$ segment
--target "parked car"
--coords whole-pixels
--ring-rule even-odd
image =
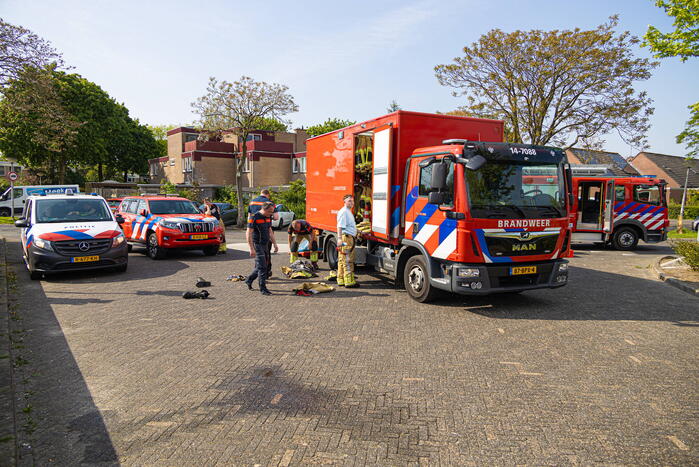
[[[699,216],[698,216],[693,220],[692,229],[695,231],[699,231]]]
[[[109,198],[108,197],[107,202],[112,212],[115,213],[119,206],[123,200],[123,198]]]
[[[126,271],[128,264],[128,253],[126,240],[118,223],[119,221],[110,210],[104,198],[94,195],[69,194],[30,196],[26,198],[23,216],[14,224],[21,229],[21,240],[24,260],[32,280],[40,279],[43,274],[79,270],[110,268],[120,272]]]
[[[221,215],[221,219],[224,225],[234,225],[237,221],[237,208],[228,203],[215,202],[211,203],[217,206]],[[206,206],[202,203],[199,207],[200,211],[204,212]]]
[[[154,260],[164,258],[170,249],[201,249],[205,255],[210,256],[216,255],[223,240],[224,231],[218,220],[213,217],[204,215],[199,209],[198,204],[184,197],[159,196],[134,196],[125,198],[117,211],[117,221],[124,219],[122,227],[130,248],[135,244],[141,244],[146,246],[147,255]]]
[[[272,227],[275,229],[281,229],[289,225],[295,218],[295,213],[287,208],[282,204],[277,204],[275,210],[275,215],[272,221]]]

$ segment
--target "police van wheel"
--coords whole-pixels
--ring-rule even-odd
[[[635,249],[638,243],[639,239],[638,235],[635,229],[628,227],[622,227],[617,230],[613,235],[612,240],[612,244],[616,250],[631,250]]]
[[[408,259],[404,271],[404,285],[410,297],[419,302],[424,303],[434,300],[438,294],[438,290],[430,285],[428,269],[423,256],[417,255]]]
[[[334,237],[330,237],[325,243],[325,251],[324,255],[330,269],[332,270],[337,269],[338,264],[338,260],[337,243]]]
[[[147,255],[152,259],[156,260],[164,258],[166,253],[165,249],[158,245],[157,235],[153,232],[148,235],[147,244]]]
[[[2,208],[1,210],[0,208],[0,217],[10,217],[11,215],[10,209],[6,208]]]

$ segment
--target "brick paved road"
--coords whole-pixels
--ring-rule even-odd
[[[38,426],[26,456],[37,463],[155,465],[283,465],[318,464],[361,465],[483,465],[648,464],[687,465],[699,463],[698,364],[699,300],[653,279],[645,267],[667,247],[644,247],[640,253],[624,254],[591,248],[580,249],[572,264],[570,285],[562,290],[529,292],[518,296],[479,298],[448,297],[436,305],[419,305],[376,276],[360,275],[363,288],[304,299],[286,294],[264,297],[247,291],[243,284],[222,281],[230,273],[248,274],[252,262],[240,251],[212,259],[188,252],[157,263],[134,251],[127,274],[80,274],[31,283],[20,269],[21,308],[27,333],[29,380]],[[200,275],[214,282],[211,301],[187,301],[178,297]],[[277,279],[270,283],[273,292],[286,292],[292,285]],[[20,261],[14,233],[8,245],[12,262]],[[274,258],[277,270],[284,257]]]

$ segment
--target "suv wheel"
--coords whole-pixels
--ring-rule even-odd
[[[217,254],[219,250],[219,245],[209,245],[207,246],[202,248],[204,255],[209,256],[213,256]]]
[[[421,255],[417,255],[408,259],[407,263],[404,270],[404,282],[406,290],[411,298],[419,302],[424,303],[434,300],[438,294],[438,290],[431,286],[429,276],[428,269],[424,259]]]
[[[638,245],[639,237],[635,229],[628,227],[622,227],[613,234],[612,240],[612,244],[616,250],[633,250]]]
[[[147,254],[151,259],[156,260],[164,258],[166,254],[166,250],[159,246],[157,236],[155,232],[151,232],[147,238]]]

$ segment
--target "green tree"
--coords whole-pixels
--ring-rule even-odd
[[[657,63],[633,57],[632,49],[640,41],[628,32],[616,34],[614,30],[618,23],[618,17],[612,17],[609,22],[591,30],[517,31],[508,33],[495,29],[480,37],[478,41],[463,49],[464,55],[454,59],[454,63],[435,66],[435,72],[440,84],[453,88],[455,96],[465,96],[468,104],[461,108],[475,116],[503,119],[511,132],[511,141],[535,144],[554,144],[569,148],[582,140],[590,140],[613,131],[618,133],[624,141],[637,147],[645,146],[645,134],[649,127],[649,117],[653,111],[650,100],[645,92],[637,92],[633,86],[635,82],[647,80]]]
[[[263,117],[258,119],[255,124],[257,130],[275,131],[284,132],[289,131],[289,125],[284,121],[274,118]]]
[[[649,47],[658,58],[679,57],[684,62],[690,57],[697,57],[699,53],[699,0],[656,0],[655,5],[664,9],[668,16],[675,18],[673,24],[675,30],[669,33],[662,33],[656,28],[650,25],[644,37],[644,45]],[[688,156],[694,156],[699,155],[699,102],[689,105],[690,113],[690,119],[687,123],[685,129],[675,138],[679,144],[685,144],[688,150]]]
[[[390,113],[400,110],[402,110],[401,106],[399,105],[395,99],[393,100],[392,100],[386,110]]]
[[[247,158],[247,138],[251,131],[256,130],[256,126],[262,118],[271,118],[279,120],[286,114],[298,111],[298,107],[288,92],[288,87],[280,84],[271,84],[256,81],[249,77],[244,76],[236,82],[219,81],[211,76],[205,95],[197,99],[192,105],[200,117],[199,124],[201,128],[221,130],[231,128],[236,130],[238,138],[238,154],[236,170],[236,187],[239,213],[243,212],[242,178],[244,165]],[[246,216],[238,216],[238,226],[243,227]]]
[[[168,125],[145,125],[150,131],[157,144],[159,147],[158,153],[161,155],[157,157],[163,157],[167,156],[167,133],[170,129],[177,128],[183,125],[172,124]]]
[[[305,130],[309,136],[316,136],[337,130],[345,127],[350,126],[356,123],[355,121],[339,119],[337,118],[328,118],[325,122],[318,124],[310,126]]]
[[[157,145],[150,132],[136,121],[130,118],[127,109],[113,99],[97,85],[76,74],[68,74],[57,70],[52,66],[45,69],[26,68],[16,79],[12,79],[3,90],[4,97],[0,102],[0,151],[32,168],[44,168],[47,174],[47,181],[65,183],[68,167],[76,168],[93,166],[97,167],[98,179],[103,180],[106,175],[124,174],[130,172],[142,174],[147,171],[147,159],[159,156]]]
[[[699,57],[699,1],[695,0],[655,0],[656,6],[665,10],[666,14],[674,19],[673,23],[674,31],[667,33],[663,33],[653,26],[649,26],[644,38],[644,45],[649,47],[654,53],[657,58],[680,57],[683,62],[690,57]]]

